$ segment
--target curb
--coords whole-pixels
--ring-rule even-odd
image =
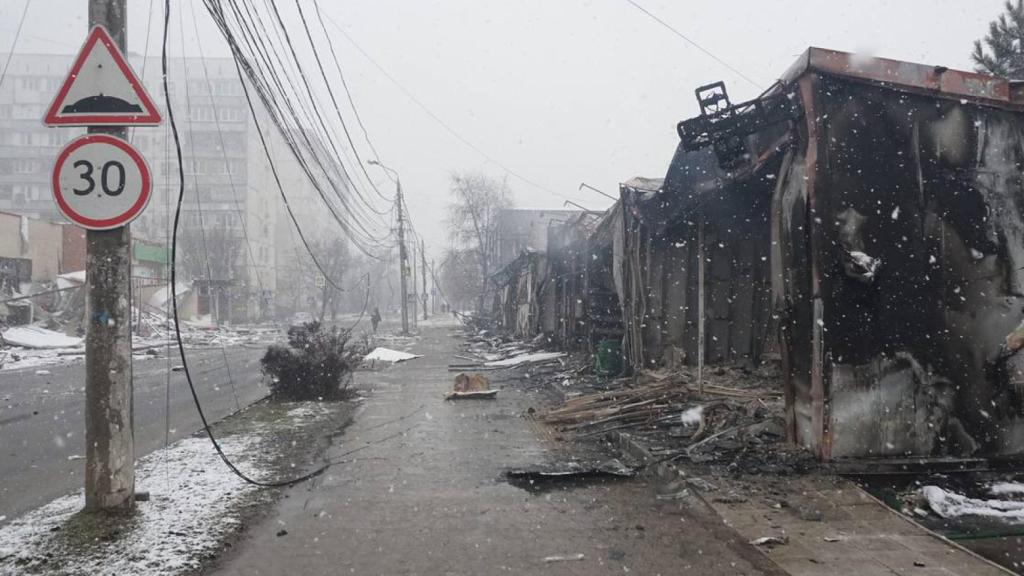
[[[645,466],[644,475],[659,482],[668,483],[686,475],[671,462],[658,460],[638,442],[627,433],[619,431],[608,432],[606,438],[626,456],[634,458]],[[913,519],[897,512],[875,497],[855,484],[853,485],[883,509],[904,521],[914,525],[933,537],[1007,574],[1015,574],[1008,569],[925,527]],[[698,489],[691,489],[690,492],[710,514],[724,522],[725,520]],[[783,573],[789,574],[768,555],[755,549],[758,554]]]
[[[629,434],[619,431],[611,431],[605,437],[626,456],[635,459],[644,465],[643,475],[657,482],[667,484],[685,477],[684,473],[671,462],[657,459]],[[690,487],[689,492],[694,498],[694,502],[700,509],[700,514],[706,515],[706,521],[719,524],[714,529],[727,531],[742,543],[742,550],[734,549],[755,568],[760,570],[767,576],[779,576],[792,574],[775,562],[773,558],[755,547],[747,545],[746,540],[736,531],[728,527],[724,517],[719,514],[698,489]]]

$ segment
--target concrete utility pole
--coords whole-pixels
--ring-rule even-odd
[[[397,194],[396,196],[397,208],[398,236],[400,256],[400,274],[401,296],[402,330],[402,335],[407,335],[409,331],[408,296],[407,278],[408,264],[407,252],[406,248],[403,213],[403,200],[400,179],[396,179]]]
[[[126,225],[112,230],[87,230],[86,382],[85,439],[86,451],[85,506],[89,511],[126,510],[133,508],[135,492],[130,302],[130,226]],[[88,0],[88,29],[96,25],[104,26],[122,52],[126,52],[126,0]],[[123,139],[128,135],[125,127],[89,127],[88,133],[105,133]]]
[[[404,202],[400,178],[396,171],[386,166],[378,160],[368,160],[367,164],[378,166],[389,174],[394,180],[396,184],[396,200],[400,262],[401,305],[402,317],[402,335],[409,335],[408,290],[407,279],[408,269],[408,255],[406,250],[403,211]],[[415,287],[415,275],[412,281]]]
[[[421,296],[423,307],[423,319],[428,320],[428,304],[429,298],[427,290],[427,269],[425,257],[425,241],[421,239],[421,265],[422,287],[422,296]]]

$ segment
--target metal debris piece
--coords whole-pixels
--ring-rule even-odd
[[[498,390],[478,390],[476,391],[467,391],[463,392],[459,391],[453,391],[445,394],[445,400],[474,399],[493,399],[497,396]]]
[[[636,469],[627,466],[616,458],[596,464],[588,464],[572,461],[547,465],[526,469],[515,469],[506,471],[505,476],[510,483],[517,484],[525,484],[532,486],[543,483],[588,479],[607,478],[630,478],[636,476]]]
[[[757,546],[774,547],[772,546],[784,545],[788,544],[789,540],[788,536],[767,536],[765,537],[761,537],[750,541],[750,544]]]
[[[551,563],[571,561],[580,561],[584,559],[585,555],[581,553],[575,553],[577,554],[547,556],[542,560],[546,563]]]

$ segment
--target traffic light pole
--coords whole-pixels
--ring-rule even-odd
[[[134,505],[135,481],[134,467],[133,400],[131,352],[130,281],[130,228],[126,225],[109,230],[87,230],[86,370],[85,449],[86,453],[85,508],[89,511],[130,510]],[[88,0],[89,29],[96,25],[104,25],[122,52],[126,52],[126,0]],[[89,133],[103,133],[124,139],[127,135],[127,128],[89,127]]]

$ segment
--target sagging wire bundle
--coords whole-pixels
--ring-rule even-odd
[[[205,433],[222,461],[234,475],[249,484],[266,488],[288,487],[321,475],[333,465],[348,462],[344,460],[330,461],[307,473],[290,479],[275,481],[264,481],[253,478],[241,470],[226,454],[214,434],[201,403],[195,386],[185,350],[180,324],[177,291],[170,289],[175,339],[182,364],[182,370]],[[177,268],[176,263],[178,235],[185,190],[185,179],[182,146],[171,100],[168,82],[168,46],[171,0],[165,0],[164,28],[161,59],[162,79],[168,120],[173,138],[179,183],[171,236],[170,267],[170,283],[172,287],[177,285]],[[341,453],[340,458],[403,435],[417,425],[413,425],[387,436]],[[359,318],[347,331],[351,332],[363,317],[369,301],[370,279],[368,274],[364,276],[367,284],[366,300]],[[395,422],[403,420],[423,409],[422,405],[417,411],[396,419]],[[289,208],[294,224],[298,224]]]

